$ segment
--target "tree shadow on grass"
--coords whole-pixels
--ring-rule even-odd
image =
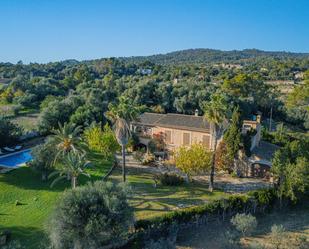
[[[191,183],[180,186],[162,186],[160,185],[155,188],[152,183],[148,182],[135,182],[131,184],[132,188],[132,195],[130,198],[130,202],[135,211],[140,213],[147,212],[155,212],[150,216],[163,212],[180,209],[193,206],[202,205],[208,201],[208,196],[211,200],[217,196],[217,192],[210,192],[204,185],[196,184]]]
[[[202,200],[197,198],[188,198],[184,199],[174,198],[153,198],[145,199],[138,197],[134,197],[130,199],[131,203],[131,205],[134,209],[134,210],[138,212],[141,211],[151,211],[158,212],[174,210],[194,206],[205,204],[205,201]]]
[[[11,236],[10,241],[18,241],[24,247],[22,248],[33,249],[40,249],[47,248],[48,242],[48,240],[47,235],[43,229],[41,229],[34,227],[11,226],[6,226],[6,227],[0,225],[0,231],[7,230],[11,232]]]
[[[162,196],[176,195],[178,192],[180,195],[195,196],[202,196],[206,195],[210,197],[216,196],[217,192],[210,192],[207,187],[203,185],[190,183],[181,185],[179,186],[165,186],[159,185],[156,187],[154,187],[154,184],[150,182],[129,182],[134,192],[139,193],[144,193],[152,195],[150,196],[164,197]]]
[[[0,182],[18,187],[18,188],[34,190],[46,190],[55,192],[59,192],[64,190],[65,188],[69,186],[69,184],[67,183],[62,183],[52,188],[50,186],[52,182],[52,180],[44,181],[41,180],[41,174],[37,172],[36,172],[28,167],[21,167],[19,168],[1,175],[0,176]]]

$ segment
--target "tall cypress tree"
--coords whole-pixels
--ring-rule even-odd
[[[225,133],[223,139],[227,147],[227,152],[228,156],[231,160],[232,161],[237,158],[238,150],[240,149],[240,145],[242,140],[241,135],[242,122],[240,116],[239,108],[237,106],[233,111],[231,123],[229,127]]]

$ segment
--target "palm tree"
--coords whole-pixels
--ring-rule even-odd
[[[84,152],[84,150],[82,146],[82,141],[80,136],[79,135],[81,131],[81,127],[70,123],[65,123],[62,126],[59,122],[59,127],[58,129],[53,131],[54,135],[51,136],[51,144],[56,147],[57,152],[55,157],[54,159],[54,163],[56,163],[60,158],[65,156],[68,153],[72,151],[75,152]]]
[[[141,111],[145,107],[139,106],[134,105],[132,101],[128,98],[122,96],[119,98],[119,102],[117,105],[113,104],[109,104],[109,110],[106,115],[114,124],[114,129],[116,138],[122,149],[122,168],[123,180],[125,183],[126,179],[125,156],[125,149],[131,135],[129,126],[129,122],[136,118]]]
[[[53,176],[58,175],[58,177],[52,182],[51,187],[53,187],[56,183],[65,178],[69,175],[71,179],[71,185],[73,189],[76,188],[77,182],[77,178],[81,175],[85,175],[89,177],[90,177],[90,175],[84,172],[84,169],[88,167],[90,164],[90,162],[86,160],[85,155],[86,154],[81,154],[77,152],[71,151],[69,152],[68,152],[64,159],[64,162],[61,168],[54,172],[50,174],[48,178],[52,178]]]
[[[211,166],[210,178],[209,189],[212,193],[214,186],[214,179],[216,154],[217,142],[219,136],[218,136],[222,127],[223,122],[226,120],[228,110],[226,101],[223,95],[218,93],[216,93],[212,95],[211,100],[204,105],[204,119],[209,122],[211,127],[211,131],[213,135],[213,152]]]

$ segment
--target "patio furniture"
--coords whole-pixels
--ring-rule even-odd
[[[11,148],[7,147],[4,147],[4,150],[8,152],[14,152],[15,150]]]
[[[19,145],[18,145],[14,147],[14,150],[19,150],[23,147]]]

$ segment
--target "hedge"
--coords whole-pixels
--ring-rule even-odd
[[[168,238],[171,228],[176,226],[177,228],[188,227],[195,225],[205,224],[210,221],[214,220],[223,219],[223,221],[226,217],[230,217],[238,213],[253,213],[264,212],[268,209],[272,209],[276,203],[277,197],[276,193],[274,189],[263,189],[249,192],[246,194],[233,195],[227,198],[212,201],[204,205],[187,208],[169,212],[163,215],[147,219],[144,219],[136,221],[134,229],[127,244],[120,249],[133,249],[144,248],[147,241]]]
[[[254,213],[259,212],[263,212],[274,205],[276,199],[276,195],[274,189],[264,189],[266,190],[261,190],[249,192],[247,195],[233,195],[228,198],[213,201],[201,206],[192,207],[170,212],[161,216],[156,217],[142,220],[138,220],[135,224],[135,231],[138,232],[155,229],[160,229],[171,225],[175,223],[182,224],[197,221],[201,218],[206,216],[210,217],[214,217],[223,215],[228,214],[234,214],[240,212],[249,212]]]

